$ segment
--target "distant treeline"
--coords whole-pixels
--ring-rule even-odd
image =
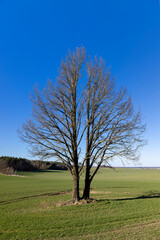
[[[44,170],[50,169],[55,170],[67,170],[67,169],[64,164],[55,162],[48,161],[34,160],[28,160],[24,158],[20,158],[4,156],[1,156],[0,159],[0,172],[6,174],[13,174],[17,171],[27,171]]]

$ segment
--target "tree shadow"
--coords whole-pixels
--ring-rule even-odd
[[[3,201],[0,201],[0,206],[3,205],[14,203],[22,201],[28,199],[40,197],[46,196],[50,196],[63,195],[71,194],[73,192],[69,191],[63,191],[61,192],[47,193],[36,195],[22,197],[14,199],[7,200]]]
[[[142,195],[135,197],[122,198],[108,199],[101,199],[97,200],[96,198],[96,202],[105,202],[103,203],[108,204],[112,202],[129,201],[133,200],[146,199],[160,198],[160,193],[158,192],[151,191],[147,192]],[[50,193],[39,194],[39,195],[26,196],[14,199],[7,200],[3,201],[0,201],[0,206],[14,203],[26,200],[26,199],[30,199],[39,197],[48,196],[64,195],[68,195],[72,193],[71,189],[70,191],[66,191]]]
[[[112,199],[101,199],[96,201],[100,202],[104,202],[107,201],[106,204],[110,204],[108,203],[112,202],[116,201],[115,202],[119,201],[117,202],[122,201],[129,201],[133,200],[146,199],[160,198],[160,193],[158,192],[151,191],[147,192],[142,195],[136,197],[120,198],[116,199],[118,198]]]
[[[135,188],[137,187],[129,187],[131,186],[128,187],[124,186],[126,187],[118,186],[120,187],[115,187],[109,186],[111,187],[107,187],[107,189],[111,188],[112,189],[126,189],[130,188],[128,189]]]

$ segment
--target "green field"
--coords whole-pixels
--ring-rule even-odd
[[[35,240],[46,239],[137,239],[160,239],[160,171],[156,169],[116,169],[116,171],[109,169],[100,169],[91,186],[91,197],[98,200],[96,202],[84,205],[60,206],[65,202],[71,199],[72,179],[69,172],[65,171],[23,172],[20,173],[23,177],[8,176],[0,175],[0,240],[7,239],[27,240],[37,239]],[[81,181],[80,187],[83,186]],[[61,194],[54,194],[61,192]]]

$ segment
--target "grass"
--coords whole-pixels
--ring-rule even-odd
[[[70,192],[72,188],[72,180],[69,172],[63,171],[55,171],[33,172],[28,173],[24,172],[19,173],[22,177],[8,176],[0,175],[0,240],[6,239],[10,240],[15,239],[19,240],[34,239],[38,240],[51,239],[130,239],[159,239],[160,231],[160,171],[156,169],[116,169],[116,171],[109,169],[101,169],[93,181],[91,188],[91,197],[98,200],[93,204],[56,207],[65,201],[71,199],[71,193],[58,195],[53,195],[53,193],[62,192]],[[81,181],[80,188],[83,186]]]

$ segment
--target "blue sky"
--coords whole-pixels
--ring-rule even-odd
[[[55,1],[28,0],[18,1],[0,0],[0,155],[31,158],[27,152],[26,145],[20,141],[17,135],[17,128],[21,126],[27,119],[31,117],[32,106],[29,98],[29,93],[37,82],[41,89],[46,83],[48,78],[54,80],[57,74],[57,69],[60,65],[61,60],[65,57],[69,49],[73,50],[78,46],[84,46],[87,50],[87,54],[101,56],[111,68],[112,75],[115,79],[118,86],[122,86],[127,87],[129,94],[132,96],[135,109],[141,108],[143,115],[144,121],[147,125],[146,137],[148,140],[148,144],[141,152],[141,162],[142,166],[160,166],[160,7],[159,0],[105,0],[93,1],[95,0],[67,1],[63,0]],[[117,159],[112,165],[122,165]],[[133,163],[125,165],[133,167]]]

